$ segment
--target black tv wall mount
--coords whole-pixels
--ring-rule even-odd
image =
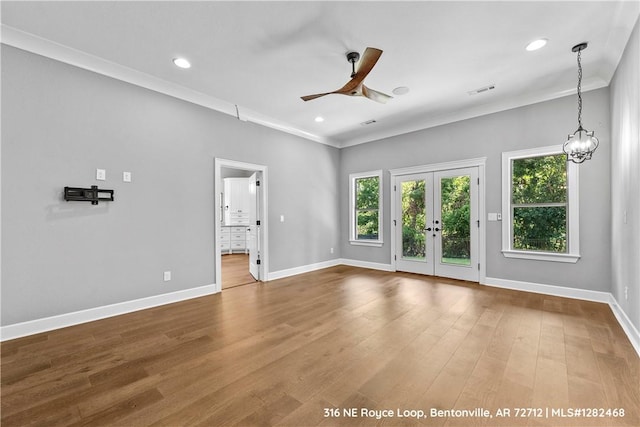
[[[114,201],[114,190],[100,189],[94,185],[90,188],[64,187],[64,200],[69,201],[86,201],[91,202],[92,205],[97,205],[99,201]]]

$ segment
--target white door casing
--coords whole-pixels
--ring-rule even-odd
[[[390,170],[392,191],[391,204],[391,265],[393,270],[448,277],[484,283],[486,276],[486,252],[485,247],[486,231],[483,219],[486,215],[484,196],[484,170],[486,158],[480,158],[438,164],[410,167]],[[455,235],[449,228],[443,242],[442,225],[442,183],[452,179],[462,179],[469,183],[470,204],[473,208],[469,218],[469,244],[472,249],[470,255],[462,258],[452,258],[450,254]],[[423,181],[422,187],[425,193],[424,208],[424,251],[413,250],[411,245],[403,246],[402,184],[409,187],[404,190],[415,192],[419,188],[418,181]],[[419,221],[414,221],[411,225],[417,232]],[[452,204],[444,205],[445,211]],[[443,253],[443,243],[446,248]]]
[[[261,262],[259,241],[260,231],[260,211],[259,213],[260,204],[259,200],[260,196],[260,172],[254,172],[249,179],[248,183],[249,189],[249,223],[247,240],[247,244],[249,252],[249,266],[250,274],[257,280],[261,280],[260,271],[260,262]]]
[[[221,168],[228,168],[261,173],[261,190],[259,193],[259,211],[258,216],[260,220],[261,224],[257,241],[261,259],[259,266],[259,274],[260,280],[265,281],[269,280],[269,274],[268,267],[269,263],[268,242],[268,224],[267,220],[268,204],[268,166],[218,158],[214,158],[214,233],[217,233],[224,219],[224,214],[223,181],[221,177]],[[217,293],[222,290],[222,274],[221,249],[217,243],[217,236],[214,236],[215,289]]]

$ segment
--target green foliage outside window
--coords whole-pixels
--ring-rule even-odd
[[[470,177],[466,175],[449,178],[441,178],[441,184],[442,255],[443,262],[461,264],[470,264],[471,249],[470,244],[470,217],[471,213],[470,198]]]
[[[401,194],[402,196],[402,233],[403,258],[418,258],[422,259],[426,256],[425,251],[425,234],[424,230],[425,226],[425,180],[417,180],[415,181],[406,181],[402,182]]]
[[[379,196],[380,186],[379,177],[375,176],[371,177],[359,178],[355,180],[355,189],[356,199],[355,201],[356,239],[361,240],[379,240]]]
[[[548,156],[525,158],[512,160],[512,199],[513,249],[563,253],[567,253],[567,186],[566,157],[562,154]]]

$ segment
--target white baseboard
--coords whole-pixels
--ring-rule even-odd
[[[536,283],[487,277],[485,281],[484,285],[496,287],[523,291],[563,297],[598,302],[609,303],[611,294],[606,292],[588,290],[558,286],[541,284]]]
[[[168,293],[94,308],[28,321],[0,327],[0,341],[4,341],[44,332],[124,314],[136,311],[208,295],[215,293],[216,288],[214,284]]]
[[[604,303],[608,304],[623,330],[629,339],[638,356],[640,356],[640,333],[622,309],[613,295],[607,292],[595,291],[542,284],[502,279],[487,277],[485,285],[490,286],[543,294]]]
[[[344,265],[387,271],[393,271],[390,264],[386,264],[369,262],[349,259],[340,258],[323,262],[311,264],[293,268],[268,273],[268,280],[275,280],[296,275],[339,265]]]
[[[288,269],[271,272],[268,273],[267,281],[270,281],[292,276],[317,270],[335,266],[340,264],[340,260],[336,259],[302,266]]]
[[[609,304],[615,316],[637,353],[640,358],[640,333],[628,317],[626,313],[622,310],[614,296],[610,293],[610,299]]]
[[[393,271],[391,264],[376,263],[372,262],[341,258],[339,261],[339,264],[357,267],[372,269],[386,271]]]

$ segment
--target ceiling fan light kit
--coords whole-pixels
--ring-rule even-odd
[[[573,47],[571,52],[577,52],[578,74],[577,94],[578,96],[578,129],[572,134],[568,135],[567,140],[563,145],[563,150],[567,156],[567,161],[571,161],[579,164],[591,159],[593,154],[598,147],[600,141],[594,135],[594,131],[589,131],[583,128],[581,119],[582,107],[581,84],[582,76],[581,55],[581,51],[587,48],[588,44],[586,41]]]
[[[357,52],[353,51],[346,54],[347,60],[352,66],[351,80],[341,88],[335,91],[305,96],[300,98],[304,101],[309,101],[326,95],[335,94],[339,94],[351,96],[363,96],[379,103],[385,103],[393,97],[365,86],[363,82],[365,78],[373,68],[382,54],[382,50],[370,47],[367,47],[362,56]],[[356,62],[360,63],[357,72],[355,66]]]

